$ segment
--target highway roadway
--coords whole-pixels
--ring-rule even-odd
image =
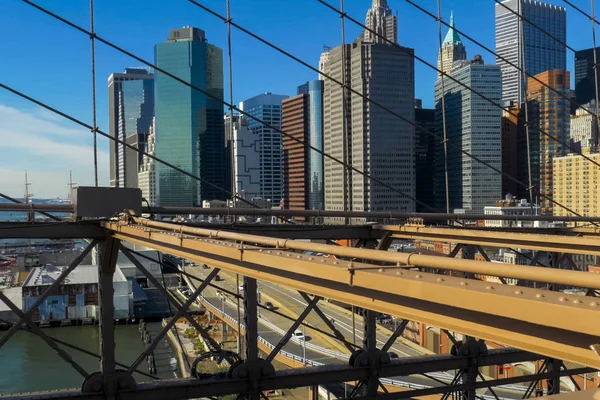
[[[297,317],[306,307],[306,303],[299,293],[271,283],[260,281],[258,285],[259,299],[262,304],[269,302],[273,303],[277,311],[293,318]],[[353,342],[352,313],[322,300],[317,306],[333,321],[335,325],[344,335],[348,341]],[[344,359],[312,350],[290,340],[283,348],[283,350],[306,359],[329,365],[348,363]],[[338,341],[311,329],[301,327],[307,337],[307,342],[340,355],[348,355],[349,351]],[[214,306],[232,317],[237,318],[237,312],[236,299],[225,293],[223,297],[217,294],[218,289],[208,286],[202,295]],[[261,308],[260,318],[286,332],[293,321]],[[429,387],[442,385],[442,383],[424,376],[403,376],[394,379],[416,387],[423,386]],[[389,350],[400,357],[422,356],[424,353],[404,343],[402,339],[398,339]],[[237,290],[236,277],[222,271],[218,273],[222,280],[212,282],[216,286],[235,293]],[[278,343],[282,337],[282,331],[277,332],[272,327],[259,323],[259,335],[274,345]],[[511,388],[496,388],[495,392],[500,397],[510,399],[520,399],[523,394],[522,390]],[[331,331],[315,312],[311,311],[305,320],[306,323],[326,332]],[[205,269],[199,266],[186,266],[184,271],[203,280],[212,269]],[[356,343],[362,346],[362,317],[356,314],[354,323],[355,327]],[[380,346],[386,342],[390,332],[378,326],[377,341]],[[453,370],[449,373],[443,372],[427,374],[437,379],[449,382],[453,377]],[[492,398],[491,391],[477,391],[480,396]],[[243,307],[240,300],[240,314],[243,322]],[[243,284],[241,276],[239,285]]]

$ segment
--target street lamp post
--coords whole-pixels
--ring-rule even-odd
[[[304,364],[305,366],[307,365],[306,352],[306,341],[305,328],[303,325],[303,341],[302,339],[303,355]]]

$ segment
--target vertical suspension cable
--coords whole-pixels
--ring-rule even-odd
[[[346,60],[345,25],[345,21],[344,0],[340,0],[341,39],[341,44],[342,56],[341,60],[342,88],[342,130],[343,162],[351,164],[350,160],[349,141],[347,135],[347,81],[346,72],[347,64]],[[343,196],[345,202],[344,207],[344,211],[352,211],[352,192],[351,188],[352,178],[352,171],[344,167],[343,170],[343,177],[345,185]],[[350,218],[345,216],[345,223],[350,224]]]
[[[232,55],[231,32],[231,13],[230,0],[227,0],[226,4],[227,12],[227,17],[226,21],[227,27],[227,37],[228,59],[229,89],[229,116],[230,120],[229,129],[229,138],[231,149],[230,159],[231,167],[231,179],[232,201],[236,201],[237,185],[235,177],[235,167],[236,163],[235,154],[235,142],[234,131],[233,110],[232,105],[234,104],[233,101],[232,64]]]
[[[342,106],[342,159],[345,163],[349,163],[350,154],[348,148],[348,140],[347,133],[348,129],[346,119],[348,106],[346,102],[346,94],[347,96],[346,86],[346,27],[344,11],[344,0],[340,0],[340,27],[342,35]],[[348,171],[345,167],[343,176],[345,188],[343,195],[344,201],[344,211],[348,211],[352,210],[351,204],[352,200],[351,195],[350,185],[352,178],[352,171]],[[350,223],[350,217],[344,217],[346,224]]]
[[[526,138],[528,173],[528,188],[530,200],[530,207],[533,214],[534,208],[534,187],[532,178],[531,157],[531,142],[529,120],[529,112],[528,108],[526,76],[525,47],[524,22],[522,16],[522,5],[521,0],[518,0],[518,21],[519,27],[518,31],[519,35],[518,40],[520,49],[520,58],[518,62],[520,65],[521,73],[519,79],[521,83],[518,86],[518,100],[524,92],[523,102],[525,117],[525,123],[524,123]],[[519,116],[517,116],[517,131],[519,122]]]
[[[449,186],[448,163],[447,135],[446,120],[445,95],[445,75],[443,55],[442,29],[441,4],[441,0],[437,0],[437,12],[439,48],[439,54],[441,74],[440,78],[441,80],[441,91],[442,89],[441,98],[442,115],[443,131],[443,140],[444,162],[445,188],[446,213],[450,213]]]
[[[240,358],[244,360],[244,356],[245,352],[242,349],[242,339],[241,328],[240,295],[240,289],[239,291],[240,283],[240,279],[239,274],[236,274],[236,291],[237,313],[237,325],[238,329],[237,342],[237,351]]]
[[[90,0],[89,6],[90,8],[90,24],[91,62],[92,93],[92,108],[93,126],[92,130],[93,136],[94,168],[94,178],[95,186],[98,187],[98,162],[97,139],[97,121],[96,98],[96,82],[95,59],[95,39],[94,16],[94,0]]]
[[[230,131],[230,140],[232,140],[232,192],[233,196],[237,195],[236,191],[237,187],[235,180],[234,164],[235,160],[233,149],[234,144],[233,131],[233,94],[232,71],[232,55],[231,32],[231,7],[230,0],[227,0],[226,4],[227,10],[227,28],[228,50],[229,93],[230,99],[229,98]],[[239,291],[240,283],[239,274],[236,274],[236,280],[237,326],[238,330],[237,341],[237,347],[238,355],[243,359],[242,343],[241,324],[240,299],[240,289]]]
[[[591,138],[592,146],[599,146],[600,137],[600,115],[597,114],[600,109],[599,103],[598,72],[598,65],[596,43],[596,36],[595,5],[595,0],[591,0],[591,14],[592,30],[593,52],[593,69],[594,73],[595,93],[595,106],[596,128],[594,137]]]

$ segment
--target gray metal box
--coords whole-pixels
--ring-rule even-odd
[[[111,217],[117,214],[131,209],[136,215],[141,215],[142,207],[142,194],[141,189],[137,188],[90,187],[78,187],[73,190],[72,200],[77,218],[94,218]]]

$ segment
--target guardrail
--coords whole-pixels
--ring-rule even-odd
[[[232,316],[219,309],[206,298],[201,295],[195,300],[198,304],[202,305],[208,309],[214,314],[238,324],[238,320]],[[380,382],[385,385],[409,389],[421,389],[430,388],[430,386],[388,378],[379,378]],[[303,363],[309,366],[324,366],[326,364],[299,356],[281,349],[279,354],[292,360]],[[278,333],[285,334],[285,331],[260,317],[259,322]],[[489,396],[491,395],[477,395],[484,400],[512,400],[508,398]],[[350,359],[347,355],[316,346],[322,351],[312,350],[316,352],[327,351],[333,354],[345,357],[345,359]],[[258,335],[258,340],[269,348],[274,349],[275,345]],[[186,276],[185,279],[190,287],[194,288],[191,281]],[[239,324],[241,329],[245,329],[244,325],[240,320]],[[236,304],[227,299],[225,300],[237,307]],[[296,338],[291,338],[296,342],[299,340]],[[185,298],[187,296],[180,292]],[[307,343],[307,348],[309,348]]]

